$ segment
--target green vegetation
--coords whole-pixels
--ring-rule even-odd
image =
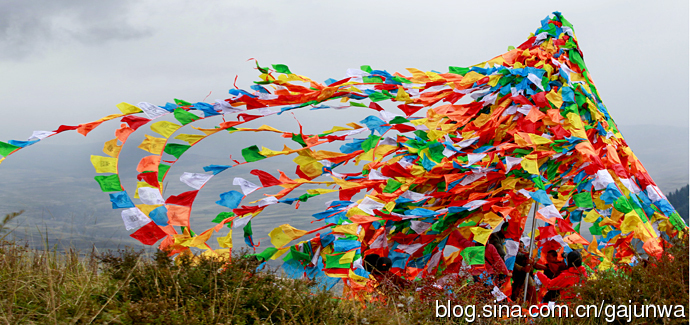
[[[462,277],[449,281],[444,289],[438,288],[436,279],[428,278],[414,283],[413,287],[402,290],[391,285],[382,285],[366,299],[344,299],[337,293],[318,290],[314,282],[282,278],[278,272],[256,272],[258,261],[253,257],[238,251],[231,260],[201,256],[181,255],[173,260],[162,251],[147,257],[143,252],[129,249],[106,253],[81,255],[73,250],[62,252],[51,250],[38,251],[10,242],[0,241],[0,323],[15,324],[321,324],[390,324],[467,323],[467,318],[435,318],[437,300],[444,304],[449,300],[454,305],[475,306],[478,315],[485,304],[492,304],[494,300],[489,288]],[[688,305],[688,238],[676,241],[660,259],[651,259],[627,269],[599,273],[579,290],[580,298],[571,304],[616,304]],[[606,324],[604,316],[591,319],[535,318],[535,324]],[[474,324],[525,324],[525,319],[505,318],[493,319],[475,317]],[[633,323],[687,323],[687,319],[633,319]]]

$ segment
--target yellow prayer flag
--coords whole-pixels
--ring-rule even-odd
[[[483,215],[482,222],[489,224],[492,228],[492,229],[498,226],[504,219],[504,218],[498,215],[493,212],[490,212]]]
[[[358,207],[355,206],[355,207],[348,209],[346,213],[346,217],[349,218],[355,215],[359,215],[366,216],[370,215],[370,214],[362,210]]]
[[[613,267],[613,263],[609,260],[605,258],[597,267],[599,271],[605,271]]]
[[[395,201],[391,201],[391,202],[386,203],[384,207],[387,211],[392,212],[396,205],[396,203]]]
[[[307,175],[311,177],[315,177],[321,175],[323,166],[319,161],[310,156],[310,153],[306,151],[301,151],[297,153],[300,155],[292,160],[299,165],[302,172]]]
[[[165,138],[169,138],[172,134],[180,128],[183,126],[167,121],[160,121],[152,124],[151,123],[150,129],[155,132],[161,135]]]
[[[409,103],[413,102],[409,95],[404,89],[403,87],[399,86],[395,100],[398,101],[402,102]]]
[[[336,152],[331,151],[319,150],[320,151],[313,152],[313,158],[317,159],[318,160],[322,160],[332,158],[336,158],[340,157],[347,156],[347,154]]]
[[[435,130],[433,129],[429,131],[428,131],[427,135],[429,139],[429,140],[434,141],[444,137],[448,132],[444,132],[439,130]]]
[[[107,121],[118,118],[124,116],[124,114],[112,114],[101,118],[96,121],[92,122],[93,123],[97,122],[102,122]],[[92,123],[87,123],[90,124]],[[101,123],[97,123],[99,124]]]
[[[502,74],[494,74],[489,76],[489,80],[488,85],[492,87],[496,86],[502,76]]]
[[[546,144],[552,143],[552,141],[548,139],[538,135],[529,133],[529,136],[531,140],[532,143],[537,145]]]
[[[432,81],[445,81],[445,78],[441,77],[439,74],[432,71],[428,71],[425,73],[431,80]]]
[[[531,140],[531,138],[527,137],[524,136],[524,133],[520,132],[516,132],[514,135],[514,140],[516,144],[523,147],[532,145]]]
[[[122,148],[122,145],[118,145],[117,143],[118,139],[116,138],[105,142],[104,145],[103,152],[108,155],[114,158],[117,158]]]
[[[485,77],[485,75],[481,74],[478,73],[474,71],[470,71],[463,77],[459,84],[460,87],[467,87],[471,86],[477,81]]]
[[[339,190],[333,189],[310,189],[306,191],[309,194],[324,194],[334,192]]]
[[[622,233],[628,233],[635,230],[642,221],[634,210],[632,210],[626,214],[624,219],[622,223],[621,224],[620,229]]]
[[[284,132],[267,125],[263,125],[256,129],[258,131],[267,131],[279,133],[284,133]]]
[[[594,223],[601,215],[594,209],[591,209],[585,216],[584,221],[590,223]]]
[[[484,245],[485,245],[488,240],[489,237],[492,232],[492,229],[487,229],[480,227],[471,227],[470,229],[474,236],[473,240]]]
[[[598,244],[595,236],[593,238],[590,244],[587,249],[588,252],[594,255],[596,255],[600,257],[604,257],[604,255],[598,248]]]
[[[160,155],[164,149],[167,139],[163,138],[158,138],[147,135],[145,135],[145,139],[138,147],[138,148],[156,155]]]
[[[192,237],[192,239],[189,244],[189,247],[194,247],[202,249],[209,249],[206,245],[206,243],[213,233],[213,229],[209,229],[194,237]]]
[[[117,158],[98,156],[92,154],[90,159],[97,173],[117,173]]]
[[[226,129],[220,128],[215,128],[209,129],[196,127],[194,126],[190,126],[194,129],[202,132],[207,135],[215,134],[216,133],[224,130]],[[229,131],[229,133],[233,133],[233,131]]]
[[[333,233],[340,234],[344,234],[357,235],[357,229],[359,225],[355,223],[352,224],[342,225],[335,226],[332,230]]]
[[[206,135],[190,134],[180,134],[174,138],[179,140],[184,141],[192,145],[204,138],[206,137]]]
[[[428,122],[428,120],[427,118],[424,118],[420,119],[415,119],[410,121],[410,123],[416,126],[418,126],[424,124]]]
[[[415,68],[406,68],[411,74],[412,72],[412,77],[407,79],[409,79],[414,83],[425,83],[431,80],[429,78],[423,71]]]
[[[140,210],[146,215],[148,216],[151,211],[158,207],[162,206],[162,204],[154,205],[141,204],[137,204],[136,207]]]
[[[356,283],[361,286],[366,286],[366,285],[369,280],[369,278],[363,277],[358,275],[351,269],[349,269],[349,273],[348,276],[350,279],[352,281]]]
[[[124,114],[130,114],[143,112],[141,109],[135,106],[125,102],[123,102],[116,105],[116,107]]]
[[[335,126],[329,130],[321,132],[323,133],[321,134],[329,134],[340,131],[347,131],[352,130],[352,129],[344,127],[339,126]]]
[[[232,230],[231,228],[229,232],[226,236],[217,238],[218,242],[220,247],[227,248],[231,248],[233,247],[232,238]]]
[[[353,250],[343,254],[339,260],[339,263],[342,264],[347,264],[352,263],[353,260],[356,253],[356,250]]]
[[[503,189],[508,190],[514,189],[519,180],[520,179],[514,178],[507,178],[502,180],[501,181],[501,185]]]
[[[262,155],[267,157],[271,157],[274,156],[289,153],[285,151],[275,151],[262,146],[262,150],[258,152]]]
[[[563,102],[561,94],[559,89],[559,92],[555,92],[552,90],[545,96],[547,100],[557,108],[560,108]]]
[[[530,174],[539,175],[539,170],[538,163],[537,161],[532,159],[528,159],[528,155],[527,157],[526,155],[520,163],[521,165],[525,170],[526,171],[530,173]]]
[[[271,260],[275,260],[280,257],[284,254],[290,250],[290,247],[285,247],[287,248],[282,248],[280,249],[276,252],[270,257]]]
[[[359,183],[346,181],[341,178],[336,178],[338,177],[331,176],[335,183],[343,189],[347,189],[359,187],[361,186]]]
[[[271,239],[271,243],[277,248],[281,248],[291,241],[305,235],[308,231],[297,229],[293,227],[288,224],[284,224],[274,229],[268,234]]]

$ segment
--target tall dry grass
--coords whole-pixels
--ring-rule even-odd
[[[606,324],[605,318],[539,318],[529,319],[464,317],[436,318],[436,300],[442,304],[450,300],[452,305],[475,306],[477,315],[485,304],[495,304],[490,288],[467,277],[458,277],[439,288],[437,280],[430,278],[414,282],[406,288],[381,286],[362,299],[344,299],[337,293],[318,290],[314,282],[285,279],[276,270],[257,272],[258,260],[240,250],[231,260],[198,256],[182,255],[174,260],[162,252],[149,255],[130,249],[82,255],[72,249],[61,253],[54,249],[33,250],[25,246],[0,240],[0,324],[297,324],[496,324]],[[674,242],[661,259],[653,259],[624,271],[598,273],[596,279],[590,279],[580,291],[580,300],[576,304],[598,304],[602,301],[618,304],[679,304],[688,305],[688,245],[687,240]],[[688,319],[635,319],[632,323],[687,323]],[[5,229],[6,222],[0,222],[0,229]]]

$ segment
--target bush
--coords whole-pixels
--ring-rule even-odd
[[[254,257],[244,257],[242,253],[236,255],[231,261],[221,258],[202,256],[181,255],[174,262],[163,252],[156,253],[154,262],[137,256],[131,250],[115,255],[111,253],[100,257],[105,266],[105,271],[118,280],[124,280],[126,284],[109,312],[115,314],[122,310],[121,321],[126,324],[257,324],[269,323],[290,324],[343,324],[353,317],[351,312],[338,308],[339,301],[332,299],[331,293],[322,291],[311,292],[314,284],[303,281],[283,279],[277,276],[275,272],[255,272],[258,263]]]
[[[232,260],[203,256],[181,255],[173,260],[163,251],[147,257],[142,251],[128,249],[96,255],[81,256],[75,252],[36,251],[10,243],[1,243],[0,249],[0,320],[4,323],[59,323],[175,324],[451,324],[472,322],[476,324],[523,324],[527,319],[454,318],[436,318],[436,302],[464,306],[475,306],[475,315],[481,313],[482,306],[495,304],[491,289],[466,277],[450,278],[440,288],[438,280],[430,277],[409,284],[404,288],[384,284],[357,298],[337,297],[337,293],[316,290],[316,283],[282,278],[276,271],[256,271],[259,261],[243,252],[236,253]],[[603,301],[612,304],[635,304],[688,305],[688,242],[676,241],[660,259],[652,259],[624,271],[600,272],[579,290],[581,300],[573,303],[598,305]],[[600,324],[606,322],[602,319],[531,319],[532,323],[561,324],[581,323]],[[687,323],[687,319],[634,319],[633,323],[646,322]]]
[[[687,310],[690,299],[688,293],[690,289],[688,282],[690,255],[686,236],[685,241],[675,238],[672,246],[667,248],[660,258],[651,257],[647,260],[643,260],[631,268],[615,270],[611,269],[604,272],[597,272],[595,278],[591,278],[578,290],[582,300],[574,303],[600,305],[604,300],[604,304],[625,305],[634,305],[639,310],[646,305],[663,305],[684,305],[686,317],[689,311]],[[656,321],[660,323],[682,323],[687,324],[688,319],[657,319],[652,318],[635,320],[634,322],[646,323],[650,321]],[[592,323],[605,323],[604,319],[592,319]],[[619,323],[625,323],[625,320],[618,320]]]

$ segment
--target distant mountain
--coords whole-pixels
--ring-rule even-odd
[[[684,127],[653,125],[619,125],[619,130],[630,147],[663,192],[671,192],[686,185],[690,177],[688,166],[690,166],[690,128]]]
[[[690,185],[687,185],[673,192],[668,193],[667,197],[669,201],[680,215],[683,219],[687,225],[689,222],[689,212],[690,190]]]

